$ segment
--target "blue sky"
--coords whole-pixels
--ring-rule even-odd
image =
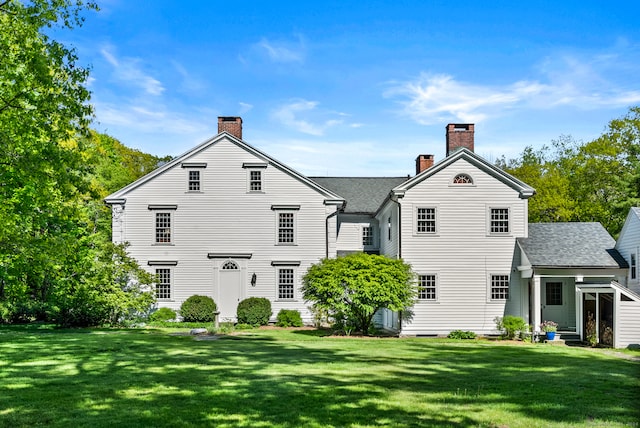
[[[103,0],[98,13],[87,13],[83,28],[58,33],[55,37],[76,47],[80,64],[92,67],[90,88],[95,109],[95,129],[110,134],[128,146],[158,155],[179,155],[217,133],[217,116],[242,116],[244,140],[304,174],[342,176],[396,176],[414,173],[417,154],[434,154],[437,160],[444,158],[444,134],[446,123],[476,123],[476,152],[490,160],[517,156],[527,146],[540,147],[565,134],[586,142],[601,135],[610,120],[624,115],[630,106],[640,105],[640,1],[547,1],[525,2],[501,1],[227,1]]]

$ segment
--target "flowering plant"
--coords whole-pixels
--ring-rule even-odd
[[[545,322],[541,323],[540,327],[543,332],[555,332],[557,329],[558,325],[556,322],[550,321],[543,321]]]

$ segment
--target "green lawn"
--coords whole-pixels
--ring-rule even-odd
[[[0,326],[0,426],[130,427],[237,426],[266,427],[420,426],[485,427],[616,426],[638,427],[638,406],[640,402],[640,363],[595,350],[545,345],[513,345],[482,341],[456,341],[425,339],[375,339],[318,337],[315,331],[262,330],[203,342],[187,336],[173,336],[158,330],[61,330],[32,326]]]

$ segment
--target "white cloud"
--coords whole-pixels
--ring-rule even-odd
[[[240,109],[238,113],[240,115],[244,114],[248,112],[253,109],[254,106],[251,104],[243,102],[239,102]]]
[[[397,99],[402,106],[402,113],[417,122],[426,125],[451,121],[478,122],[502,115],[505,111],[515,109],[526,109],[547,110],[562,106],[568,106],[583,110],[589,110],[603,108],[619,108],[640,102],[640,91],[635,88],[629,89],[619,86],[614,74],[623,72],[640,72],[637,65],[619,63],[624,62],[619,54],[608,53],[597,55],[584,59],[576,55],[556,55],[544,59],[536,68],[539,78],[532,80],[520,80],[500,86],[458,80],[451,75],[423,73],[414,80],[403,82],[394,82],[383,95],[388,98]],[[619,79],[626,82],[630,79]]]
[[[135,58],[124,58],[120,59],[112,52],[112,48],[108,46],[101,49],[101,54],[114,69],[114,77],[118,80],[128,85],[132,85],[140,88],[149,95],[157,96],[162,94],[165,89],[161,82],[147,74],[141,69],[140,60]]]
[[[325,118],[325,117],[334,115],[336,113],[317,111],[318,102],[299,99],[276,109],[272,114],[275,119],[288,127],[300,132],[311,135],[318,136],[324,135],[325,131],[329,128],[343,123],[343,119]]]
[[[274,42],[264,38],[262,40],[253,46],[264,53],[265,53],[272,62],[283,63],[302,63],[305,58],[305,45],[301,36],[296,42]]]

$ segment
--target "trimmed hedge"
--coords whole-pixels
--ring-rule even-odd
[[[181,306],[180,310],[180,314],[185,322],[211,322],[215,321],[215,313],[217,310],[217,305],[211,297],[198,295],[193,295],[186,300]]]
[[[168,321],[176,319],[177,314],[173,309],[162,307],[152,313],[149,317],[149,322]]]
[[[267,325],[272,314],[271,304],[269,300],[265,298],[255,297],[251,297],[239,302],[237,310],[237,322],[240,324],[248,324],[254,326]]]
[[[303,324],[300,312],[296,310],[281,309],[277,315],[276,325],[280,327],[302,327]]]

